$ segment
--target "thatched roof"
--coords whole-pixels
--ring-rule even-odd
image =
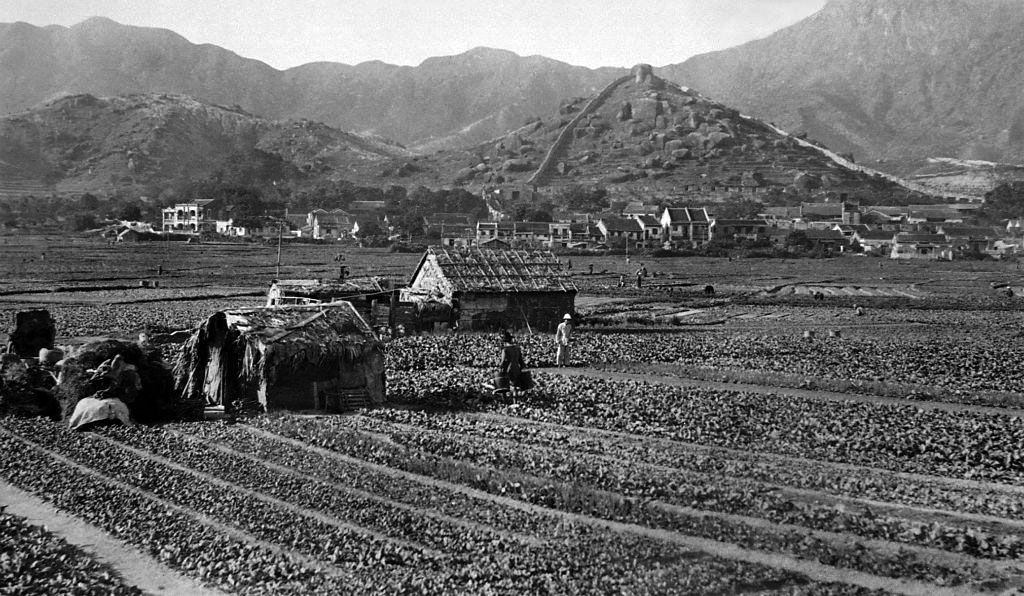
[[[175,369],[178,384],[187,398],[202,390],[204,369],[212,346],[223,345],[240,359],[239,377],[244,383],[257,384],[267,379],[273,380],[277,370],[297,370],[307,365],[332,367],[339,361],[355,362],[364,358],[368,353],[383,348],[373,331],[350,302],[339,301],[326,304],[294,306],[281,306],[217,312],[199,326],[184,346]]]
[[[332,298],[379,293],[385,291],[377,279],[369,277],[355,277],[340,281],[336,281],[313,279],[288,279],[276,281],[271,285],[288,296],[300,296],[328,301]]]
[[[571,277],[564,271],[561,262],[549,251],[504,250],[474,247],[458,250],[447,250],[437,247],[430,247],[426,252],[414,272],[411,285],[415,288],[425,266],[436,266],[444,282],[452,291],[471,292],[578,292],[577,288]]]

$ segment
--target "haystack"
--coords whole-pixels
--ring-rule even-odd
[[[184,418],[201,417],[201,405],[196,404],[192,407],[180,401],[173,391],[173,376],[170,367],[163,361],[159,351],[143,349],[138,343],[107,339],[86,344],[76,349],[61,364],[56,392],[62,404],[65,418],[71,415],[80,400],[88,397],[117,399],[125,404],[135,420],[145,423]]]
[[[258,403],[262,409],[341,411],[345,403],[378,404],[385,400],[383,347],[370,327],[350,303],[344,301],[318,305],[273,307],[217,312],[198,327],[181,352],[175,369],[176,385],[184,399],[203,399],[208,406],[224,406],[229,410]]]

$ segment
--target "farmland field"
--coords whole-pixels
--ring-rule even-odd
[[[638,259],[573,256],[581,318],[570,368],[553,368],[552,337],[525,334],[518,338],[539,386],[524,396],[493,398],[483,389],[499,358],[497,339],[481,334],[406,337],[387,343],[389,406],[341,416],[269,415],[229,424],[210,421],[68,432],[63,423],[32,419],[0,419],[0,502],[21,490],[133,550],[145,564],[202,584],[213,593],[274,594],[342,593],[915,594],[1019,593],[1024,586],[1024,377],[1021,367],[1022,277],[1014,262],[897,263],[863,256],[816,260],[642,259],[653,275],[642,289],[617,287]],[[58,322],[58,345],[100,336],[131,338],[141,330],[189,329],[217,309],[258,305],[276,270],[276,245],[108,244],[95,240],[0,236],[0,318],[28,307],[48,307]],[[0,586],[22,581],[29,591],[136,593],[118,570],[11,515],[0,513],[2,533],[47,564],[0,565]],[[280,278],[332,276],[339,252],[354,274],[407,279],[420,255],[319,245],[284,245]]]

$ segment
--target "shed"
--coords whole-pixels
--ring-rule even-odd
[[[345,407],[378,404],[385,400],[384,358],[382,345],[370,327],[349,302],[334,302],[329,304],[270,307],[217,312],[199,326],[185,344],[175,368],[176,385],[185,399],[203,399],[208,406],[231,406],[237,402],[258,403],[267,409],[342,411]]]
[[[577,287],[560,262],[550,251],[498,250],[478,247],[456,250],[430,247],[414,271],[409,289],[403,290],[403,301],[444,303],[451,306],[451,323],[457,323],[460,329],[476,330],[528,328],[532,330],[553,331],[564,315],[573,312]]]
[[[268,290],[266,307],[326,303],[344,300],[351,303],[365,320],[375,327],[387,323],[391,298],[390,281],[385,278],[354,277],[341,280],[298,279],[282,280],[274,280]]]

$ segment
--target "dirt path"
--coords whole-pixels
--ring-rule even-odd
[[[581,367],[560,368],[550,367],[539,367],[532,370],[568,377],[584,377],[618,381],[647,382],[676,387],[693,387],[727,391],[738,391],[771,394],[837,402],[846,402],[851,401],[874,404],[958,412],[970,412],[987,415],[995,415],[1015,417],[1024,417],[1024,409],[1018,409],[922,400],[914,400],[859,394],[789,388],[741,383],[732,383],[692,379],[663,375],[626,373]]]
[[[225,593],[206,586],[196,580],[182,575],[148,555],[91,524],[66,513],[39,498],[8,483],[0,481],[0,506],[5,506],[8,513],[25,518],[32,525],[43,526],[52,533],[77,546],[100,562],[110,567],[128,583],[151,595],[169,594],[174,595],[187,594],[197,596],[224,596]]]
[[[570,523],[584,524],[617,532],[636,535],[671,543],[722,558],[767,566],[802,574],[815,581],[847,583],[873,590],[882,590],[899,594],[919,596],[951,596],[980,593],[967,586],[948,588],[911,580],[882,577],[859,571],[840,568],[781,554],[762,552],[719,541],[626,523],[607,520],[539,506],[438,479],[391,468],[345,455],[251,426],[245,426],[246,430],[262,437],[304,449],[330,459],[363,466],[369,469],[430,486],[434,486],[530,513],[560,518]]]

